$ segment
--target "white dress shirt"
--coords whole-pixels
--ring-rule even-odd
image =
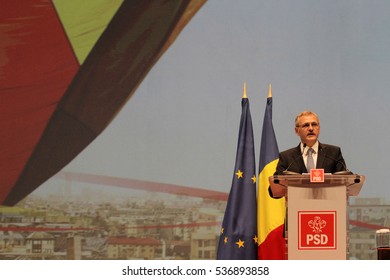
[[[311,148],[314,150],[312,154],[313,159],[315,167],[317,165],[317,161],[319,145],[318,141],[316,141],[316,142]],[[310,147],[308,146],[304,147],[303,143],[301,143],[301,152],[303,156],[303,159],[304,161],[306,167],[307,165],[308,151]]]

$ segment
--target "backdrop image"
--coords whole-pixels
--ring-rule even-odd
[[[294,131],[294,117],[303,110],[311,110],[319,114],[321,129],[319,141],[340,146],[348,169],[367,178],[359,196],[350,201],[350,259],[376,259],[375,230],[390,227],[390,200],[385,169],[389,151],[390,133],[386,125],[389,118],[390,26],[390,3],[384,0],[334,1],[287,0],[269,1],[221,1],[92,1],[32,0],[29,4],[0,0],[0,120],[1,124],[0,199],[0,259],[215,259],[225,209],[234,174],[244,82],[250,105],[254,138],[254,157],[258,171],[262,128],[269,84],[273,86],[273,125],[279,151],[298,146],[299,140]]]

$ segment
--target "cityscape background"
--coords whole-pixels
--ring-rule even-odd
[[[232,179],[239,125],[241,97],[244,81],[247,86],[255,132],[255,138],[260,148],[260,133],[267,94],[268,84],[272,84],[274,100],[273,111],[274,126],[280,151],[299,144],[293,129],[295,115],[307,108],[318,113],[321,123],[320,141],[341,146],[348,168],[352,171],[366,176],[366,181],[358,199],[351,201],[350,217],[359,222],[351,225],[350,257],[358,259],[375,259],[375,230],[380,227],[389,228],[389,205],[390,195],[385,175],[389,153],[390,130],[386,129],[390,102],[388,73],[390,69],[390,2],[383,0],[339,0],[323,1],[297,0],[260,1],[252,0],[238,1],[226,0],[207,2],[183,31],[173,45],[161,58],[126,105],[103,133],[60,173],[49,180],[16,206],[0,208],[0,226],[8,230],[0,230],[0,256],[7,259],[24,258],[149,259],[153,258],[214,259],[217,239],[226,201],[156,192],[143,191],[109,185],[82,182],[64,178],[64,173],[82,173],[228,193]]]
[[[178,194],[172,194],[150,191],[136,190],[137,186],[130,184],[124,188],[79,182],[79,174],[67,174],[56,175],[57,186],[51,188],[50,192],[36,191],[14,207],[0,207],[0,259],[24,260],[71,259],[105,260],[148,259],[184,260],[215,259],[221,224],[226,204],[227,195],[203,199],[194,188],[190,192],[178,191],[183,187],[177,186]],[[381,198],[366,198],[352,197],[350,201],[349,214],[348,259],[377,260],[376,230],[390,227],[390,204]]]

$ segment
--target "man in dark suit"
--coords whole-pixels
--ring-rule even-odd
[[[320,143],[318,140],[320,133],[320,124],[318,116],[314,112],[308,111],[300,112],[295,119],[295,133],[299,136],[301,141],[298,146],[279,153],[279,160],[276,169],[275,175],[309,173],[308,166],[309,149],[311,149],[312,162],[313,164],[312,168],[323,169],[325,173],[332,173],[344,171],[348,172],[340,147],[332,145]],[[269,186],[268,190],[271,197],[274,198],[271,188]],[[285,230],[287,230],[287,224],[285,224]]]
[[[314,168],[323,169],[325,173],[333,173],[346,170],[346,166],[340,147],[321,143],[317,140],[320,134],[320,124],[318,116],[314,112],[308,111],[304,111],[297,115],[295,122],[295,132],[300,137],[301,143],[296,147],[284,151],[279,154],[279,159],[275,174],[276,175],[286,174],[287,172],[304,173],[308,173],[307,162],[309,149],[312,149],[312,155],[314,163]]]

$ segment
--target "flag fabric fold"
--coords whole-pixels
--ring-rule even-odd
[[[258,259],[257,254],[258,248],[257,225],[256,170],[252,121],[250,113],[249,102],[248,98],[242,98],[242,111],[240,123],[235,165],[232,183],[221,229],[217,253],[217,259],[224,260]]]
[[[278,161],[279,152],[275,134],[272,121],[272,93],[270,92],[267,100],[263,123],[262,134],[260,148],[259,172],[258,189],[258,207],[257,209],[259,242],[258,253],[258,258],[266,260],[281,260],[286,259],[286,243],[284,237],[284,223],[286,211],[285,202],[285,198],[275,199],[271,198],[268,191],[269,185],[268,178],[274,174]]]

